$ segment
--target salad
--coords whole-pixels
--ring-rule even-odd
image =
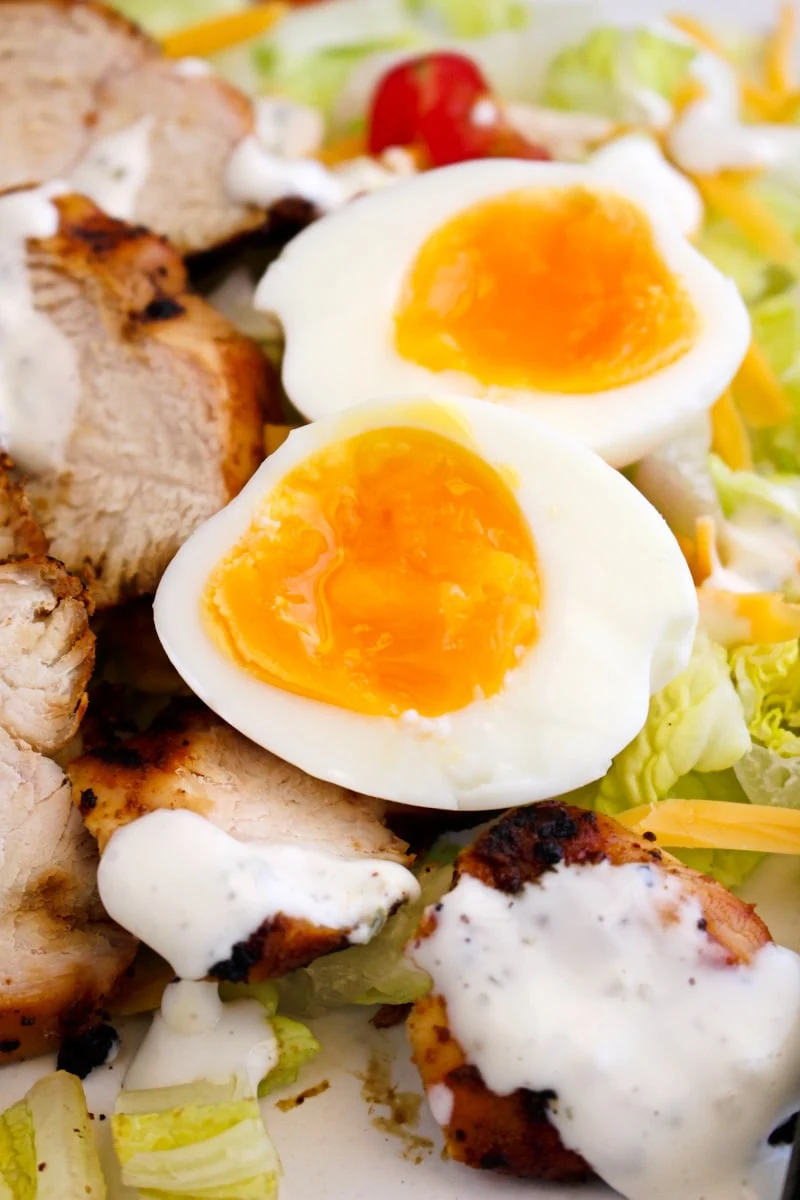
[[[328,0],[244,5],[238,0],[3,0],[0,12],[0,627],[0,1067],[32,1061],[37,1078],[0,1117],[0,1200],[75,1200],[76,1195],[249,1200],[280,1195],[282,1166],[259,1101],[310,1083],[340,1014],[401,1027],[446,1159],[446,1189],[504,1174],[532,1197],[540,1184],[605,1184],[629,1200],[776,1200],[800,1101],[800,936],[790,922],[768,928],[770,890],[794,912],[800,839],[800,84],[797,8],[782,4],[763,30],[675,11],[650,20],[603,5],[496,0]],[[114,1062],[122,1029],[125,1067],[109,1120],[113,1156],[102,1166],[81,1081]],[[136,1050],[125,1044],[128,1017],[147,1025]]]

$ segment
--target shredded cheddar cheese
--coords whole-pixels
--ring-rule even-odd
[[[167,56],[175,58],[190,57],[202,57],[219,52],[267,32],[287,11],[288,5],[280,2],[267,2],[242,10],[204,21],[177,31],[162,40],[162,49]]]
[[[753,338],[732,385],[732,394],[740,411],[748,425],[755,429],[765,428],[781,424],[789,420],[793,414],[793,407],[790,399],[760,347]]]
[[[701,626],[714,640],[727,647],[750,644],[776,644],[800,637],[800,605],[787,602],[779,592],[735,592],[711,586],[706,583],[698,589]]]
[[[787,105],[787,101],[792,98],[793,76],[792,70],[795,48],[797,14],[793,4],[787,3],[782,6],[775,34],[768,48],[765,73],[767,82],[761,85],[744,76],[725,48],[702,21],[687,14],[677,13],[669,17],[671,24],[703,49],[723,59],[733,67],[737,75],[741,100],[760,120],[781,122],[793,120],[794,108]]]
[[[750,443],[746,428],[730,390],[726,390],[711,409],[712,449],[731,470],[751,470],[753,465]]]
[[[694,181],[708,207],[713,208],[732,223],[764,256],[793,271],[800,272],[800,251],[793,237],[777,220],[759,198],[747,189],[743,180],[736,176],[727,174],[716,176],[693,176]]]
[[[782,3],[780,10],[775,33],[768,47],[766,62],[766,75],[768,87],[784,99],[790,94],[793,86],[793,63],[797,30],[797,13],[793,3]]]
[[[638,806],[619,815],[616,819],[636,833],[653,833],[661,846],[676,848],[726,849],[784,854],[800,854],[800,810],[771,806],[719,801],[669,799],[653,804]]]

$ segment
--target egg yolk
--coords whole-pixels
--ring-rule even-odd
[[[251,674],[284,690],[364,714],[396,716],[409,710],[433,718],[499,692],[507,674],[536,640],[540,595],[536,553],[528,525],[510,487],[498,472],[468,448],[443,435],[422,428],[394,427],[365,432],[321,449],[293,469],[266,498],[255,520],[233,552],[215,568],[202,597],[207,623],[217,643]]]
[[[697,335],[698,317],[687,294],[671,274],[657,249],[647,217],[630,201],[613,193],[574,187],[566,190],[532,189],[499,196],[467,208],[439,229],[423,244],[404,283],[395,318],[396,346],[401,356],[433,371],[456,370],[486,385],[567,393],[592,393],[642,380],[677,359],[690,348]]]

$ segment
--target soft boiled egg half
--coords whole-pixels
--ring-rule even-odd
[[[685,667],[698,617],[695,589],[677,543],[657,511],[619,474],[586,449],[530,417],[474,399],[370,403],[298,430],[264,463],[240,495],[198,530],[181,549],[162,579],[155,602],[156,627],[166,651],[186,682],[210,707],[249,738],[311,774],[375,797],[443,809],[500,807],[555,796],[598,777],[644,723],[650,695]]]
[[[735,374],[749,343],[749,318],[736,286],[696,251],[682,232],[657,176],[644,169],[638,179],[625,155],[588,166],[509,160],[481,160],[432,171],[351,203],[302,232],[269,268],[256,293],[256,306],[277,316],[284,330],[283,384],[291,400],[304,416],[314,420],[370,399],[449,393],[478,397],[536,416],[598,452],[615,466],[624,466],[654,449],[715,402]]]

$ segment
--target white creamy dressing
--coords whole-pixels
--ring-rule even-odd
[[[71,342],[45,313],[36,311],[26,253],[26,240],[50,238],[58,232],[60,217],[52,199],[68,190],[63,185],[53,184],[34,189],[18,191],[0,197],[0,441],[22,470],[33,472],[62,468],[80,394],[80,382],[77,358]]]
[[[417,167],[412,155],[404,147],[389,147],[377,157],[359,156],[337,165],[333,170],[336,179],[342,190],[344,200],[349,200],[361,195],[377,191],[400,181],[417,173]]]
[[[751,170],[796,165],[800,159],[800,128],[787,125],[760,123],[745,123],[740,120],[739,88],[737,75],[732,66],[712,54],[704,53],[697,56],[689,70],[703,85],[707,94],[688,106],[668,134],[669,153],[683,170],[697,175],[716,174],[725,170]]]
[[[129,221],[134,218],[137,202],[150,172],[151,164],[151,136],[154,119],[153,115],[145,115],[133,124],[116,132],[97,139],[90,146],[83,158],[71,172],[70,183],[74,190],[86,196],[113,218]]]
[[[520,101],[513,101],[503,105],[504,115],[513,128],[531,143],[542,146],[560,161],[583,161],[592,148],[611,136],[615,128],[615,122],[607,117],[589,113],[564,111],[542,107]]]
[[[324,139],[325,126],[321,112],[315,108],[278,97],[267,97],[258,98],[254,103],[257,139],[265,150],[272,154],[286,158],[295,159],[313,156],[320,150]]]
[[[202,817],[188,810],[157,810],[115,831],[103,855],[98,870],[98,886],[104,906],[111,917],[166,959],[182,979],[202,979],[215,964],[229,959],[234,946],[249,939],[265,921],[282,914],[346,933],[351,943],[366,943],[381,928],[389,912],[402,901],[419,897],[419,886],[413,875],[400,864],[375,858],[344,858],[304,844],[241,842]]]
[[[176,60],[173,66],[173,73],[181,77],[188,78],[210,77],[213,73],[211,66],[207,61],[199,57],[193,57],[189,56]]]
[[[216,983],[180,981],[168,986],[164,993],[161,1008],[154,1016],[149,1030],[125,1076],[124,1089],[131,1090],[170,1087],[201,1081],[224,1083],[234,1075],[246,1084],[248,1094],[255,1096],[260,1082],[278,1062],[279,1050],[276,1036],[261,1004],[251,999],[235,1000],[222,1004]]]
[[[337,207],[343,200],[342,190],[336,179],[324,165],[312,159],[286,160],[265,149],[256,135],[248,135],[234,149],[225,171],[225,187],[230,197],[237,202],[266,208],[280,199],[290,196],[302,197],[324,210]]]
[[[669,163],[654,140],[645,134],[630,133],[610,142],[592,155],[589,164],[608,180],[635,187],[641,185],[642,179],[646,180],[667,214],[685,236],[691,238],[700,231],[704,215],[704,205],[697,187],[684,175]]]
[[[717,565],[708,580],[710,586],[734,592],[761,592],[780,591],[797,584],[800,573],[800,537],[788,527],[787,522],[771,516],[755,503],[739,508],[734,517],[725,521],[721,539],[726,565]]]
[[[515,895],[504,894],[465,874],[437,908],[435,932],[414,945],[411,957],[434,977],[434,990],[445,998],[452,1032],[491,1090],[503,1096],[521,1087],[556,1092],[550,1115],[566,1146],[580,1152],[604,1180],[630,1200],[743,1200],[759,1143],[800,1101],[800,957],[771,943],[760,950],[749,965],[726,966],[725,952],[707,937],[699,902],[684,893],[678,880],[653,866],[601,864],[556,868]],[[445,1097],[435,1097],[435,1108],[446,1112]]]

